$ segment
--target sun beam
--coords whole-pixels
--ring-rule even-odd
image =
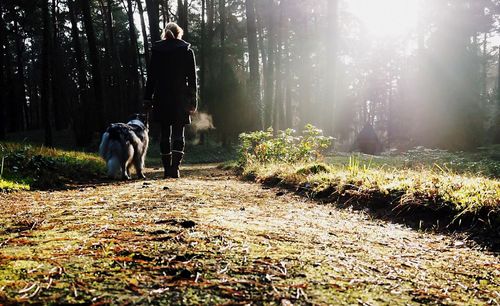
[[[347,3],[349,11],[361,21],[372,36],[381,37],[392,37],[406,35],[416,27],[418,12],[418,0],[349,0]]]

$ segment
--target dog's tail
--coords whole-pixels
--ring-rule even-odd
[[[109,147],[110,135],[108,132],[105,132],[102,137],[101,142],[99,148],[99,153],[102,158],[106,160],[107,160],[108,156]]]

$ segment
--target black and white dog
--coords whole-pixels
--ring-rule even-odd
[[[117,179],[130,179],[130,168],[134,165],[138,178],[145,178],[143,172],[145,159],[149,143],[147,115],[137,114],[132,117],[128,123],[114,123],[109,126],[103,136],[99,148],[100,155],[107,163],[108,176]]]

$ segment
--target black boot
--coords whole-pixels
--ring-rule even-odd
[[[164,170],[164,178],[166,178],[170,177],[170,173],[172,172],[171,167],[172,169],[172,153],[167,153],[169,154],[162,154],[161,157]]]
[[[179,167],[183,158],[184,153],[181,151],[173,151],[172,156],[172,164],[171,171],[168,175],[172,178],[180,178],[180,174]]]

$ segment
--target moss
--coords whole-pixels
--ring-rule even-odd
[[[326,173],[330,172],[330,167],[327,165],[323,163],[312,163],[298,168],[296,171],[297,174],[306,175],[317,174],[322,173]]]

